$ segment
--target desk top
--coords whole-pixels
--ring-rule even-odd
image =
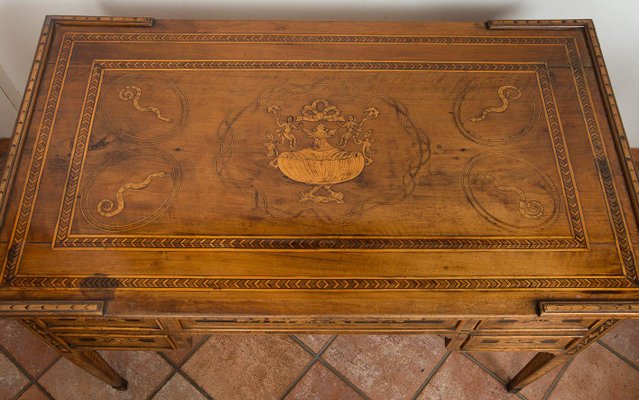
[[[72,299],[109,301],[112,314],[214,312],[273,314],[420,314],[530,313],[538,299],[637,299],[637,178],[592,23],[588,21],[492,21],[488,23],[416,23],[201,21],[154,20],[145,18],[53,17],[46,19],[1,187],[4,223],[0,238],[3,261],[1,299]]]

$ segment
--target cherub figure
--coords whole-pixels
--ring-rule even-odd
[[[292,130],[300,128],[295,123],[295,118],[292,116],[288,116],[285,122],[281,122],[279,113],[280,109],[278,106],[270,106],[267,110],[268,113],[275,115],[278,128],[276,132],[280,134],[281,138],[280,144],[284,144],[285,139],[289,141],[289,145],[290,149],[295,149],[296,145],[296,138]]]
[[[282,134],[281,144],[284,144],[284,139],[287,139],[289,142],[289,146],[292,150],[296,148],[296,138],[292,131],[299,128],[294,122],[294,116],[288,116],[285,123],[280,123],[278,117],[277,124],[281,128],[277,130]]]
[[[339,147],[345,147],[351,138],[355,143],[358,143],[358,136],[361,131],[360,127],[361,125],[355,119],[353,115],[348,115],[346,122],[336,122],[339,126],[346,129],[340,138]]]
[[[364,134],[364,137],[362,141],[359,142],[362,144],[362,154],[365,160],[365,164],[370,165],[373,161],[370,155],[375,152],[372,149],[372,144],[374,141],[371,136],[372,136],[372,130],[368,129]]]
[[[266,133],[267,141],[263,143],[267,150],[267,157],[272,158],[271,165],[277,168],[277,160],[279,153],[274,135],[267,131]]]

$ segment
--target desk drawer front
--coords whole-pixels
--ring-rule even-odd
[[[129,349],[150,350],[171,349],[175,348],[168,336],[164,335],[130,335],[124,334],[118,335],[99,333],[93,333],[79,334],[72,335],[62,334],[58,336],[63,340],[72,348],[110,349],[115,350],[125,350]]]
[[[576,331],[586,331],[598,321],[591,319],[574,318],[554,319],[512,319],[504,318],[497,320],[485,320],[480,323],[477,329],[481,331],[533,331],[540,330],[545,331],[549,330]]]
[[[538,335],[504,336],[494,335],[490,336],[486,335],[471,336],[462,347],[462,351],[557,351],[565,349],[571,342],[580,336],[572,336],[568,335],[564,336]]]
[[[396,331],[429,333],[443,333],[454,332],[459,324],[459,320],[417,319],[406,320],[352,319],[337,320],[303,319],[271,318],[239,318],[207,318],[180,320],[181,325],[185,331],[209,332],[232,331],[256,331],[279,332],[298,332],[306,330],[334,332],[372,332]]]
[[[119,330],[136,331],[140,330],[149,331],[158,331],[162,329],[157,320],[151,319],[127,318],[86,318],[61,317],[57,318],[47,318],[42,320],[52,332],[61,331],[70,331],[91,329],[92,330]]]

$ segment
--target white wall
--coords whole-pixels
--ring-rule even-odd
[[[420,20],[482,21],[490,19],[556,19],[589,18],[594,19],[631,145],[639,147],[639,8],[639,0],[447,0],[402,0],[270,0],[266,1],[250,0],[0,0],[0,109],[0,136],[10,136],[13,123],[30,67],[35,46],[44,16],[50,14],[148,16],[159,18],[237,19],[368,20]]]

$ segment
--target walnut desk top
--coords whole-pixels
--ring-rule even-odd
[[[451,349],[543,350],[537,365],[577,351],[619,319],[637,315],[639,296],[636,247],[639,185],[592,21],[494,21],[484,23],[400,23],[184,21],[101,17],[50,17],[45,22],[0,188],[3,223],[0,239],[2,261],[1,314],[17,317],[95,374],[97,353],[80,349],[177,347],[190,332],[229,330],[304,331],[433,332],[447,336]],[[123,384],[102,367],[103,378],[118,387]],[[520,387],[536,373],[523,373]],[[87,339],[86,329],[100,332]]]

